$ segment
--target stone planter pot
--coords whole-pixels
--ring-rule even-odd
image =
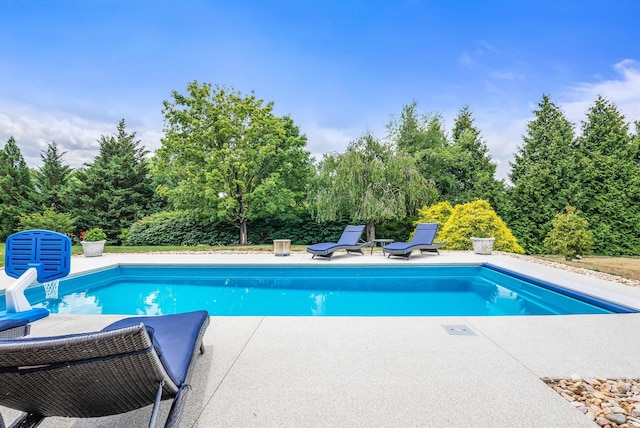
[[[491,254],[494,244],[495,238],[483,238],[471,237],[473,248],[474,253],[478,254],[487,255]]]
[[[82,246],[83,248],[83,252],[85,257],[92,257],[101,256],[103,253],[104,247],[106,243],[106,240],[99,241],[81,241]]]

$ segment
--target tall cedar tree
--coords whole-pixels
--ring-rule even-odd
[[[306,184],[312,171],[309,153],[305,150],[306,138],[289,117],[279,117],[273,114],[273,103],[265,103],[253,94],[247,96],[228,88],[193,82],[187,86],[188,94],[184,95],[174,90],[171,101],[164,101],[165,135],[157,155],[155,168],[166,176],[160,190],[177,209],[188,209],[232,222],[239,228],[240,244],[248,244],[247,226],[249,221],[277,213],[286,213],[303,203]]]
[[[551,101],[548,95],[543,95],[542,99],[534,113],[535,119],[528,123],[527,132],[523,137],[524,144],[518,149],[510,176],[513,186],[509,193],[511,203],[506,219],[518,241],[529,254],[545,253],[543,240],[552,227],[551,223],[557,214],[563,212],[567,205],[571,205],[572,195],[576,190],[576,183],[573,175],[574,151],[572,147],[574,137],[573,124],[566,119],[561,109]]]
[[[623,116],[612,102],[599,96],[588,112],[586,121],[582,123],[582,135],[577,140],[578,159],[575,164],[575,172],[579,186],[576,193],[577,197],[576,205],[588,221],[595,237],[595,252],[604,255],[640,255],[640,168],[637,161],[637,151],[633,137],[629,132],[629,127]]]
[[[450,166],[450,172],[456,179],[458,196],[449,200],[453,203],[464,203],[479,199],[484,199],[489,201],[491,205],[500,211],[500,197],[504,191],[504,183],[495,179],[496,166],[492,161],[488,148],[481,136],[480,130],[475,126],[472,114],[468,106],[464,106],[459,112],[455,120],[452,132],[453,144],[451,148],[453,162]]]
[[[452,134],[452,142],[449,141],[443,124],[443,117],[438,114],[418,115],[417,104],[414,100],[411,104],[403,106],[400,116],[392,118],[387,127],[388,139],[400,149],[414,156],[421,174],[434,182],[439,194],[438,199],[442,201],[449,201],[454,204],[467,202],[476,199],[488,199],[495,207],[501,207],[499,200],[504,191],[504,184],[494,178],[496,166],[492,161],[486,144],[482,141],[479,129],[475,126],[471,111],[467,105],[463,107],[456,118]]]
[[[455,197],[457,193],[457,184],[455,176],[450,173],[451,158],[450,147],[444,127],[442,115],[436,114],[428,114],[420,115],[417,110],[417,104],[414,100],[411,104],[404,105],[399,117],[393,116],[387,126],[387,138],[391,144],[395,144],[398,150],[409,154],[415,158],[417,167],[424,178],[433,182],[438,192],[438,200],[445,200]]]
[[[101,228],[106,232],[108,241],[115,244],[122,230],[129,227],[133,222],[152,212],[150,206],[153,200],[153,190],[145,156],[147,152],[136,138],[136,133],[127,133],[125,121],[123,118],[118,124],[116,134],[112,136],[100,136],[100,151],[92,163],[76,172],[72,184],[76,199],[72,213],[76,217],[79,230],[86,230],[92,228]]]
[[[0,152],[0,240],[4,241],[9,235],[15,232],[21,215],[32,213],[35,208],[35,190],[29,169],[26,164],[19,148],[14,138],[10,137],[4,147]]]
[[[43,209],[50,209],[56,212],[61,213],[66,212],[72,206],[69,202],[68,182],[72,172],[72,168],[68,165],[64,165],[62,159],[67,152],[60,152],[58,146],[55,141],[49,144],[46,150],[40,155],[44,165],[36,171],[34,176],[36,189],[38,193],[38,202]]]
[[[397,151],[390,145],[383,145],[369,133],[349,145],[345,153],[325,156],[319,168],[319,172],[309,194],[310,205],[315,218],[320,221],[331,221],[346,215],[352,222],[366,222],[368,240],[375,239],[375,223],[387,220],[402,219],[416,214],[418,208],[434,202],[437,194],[432,183],[424,178],[416,167],[414,158],[401,151]]]

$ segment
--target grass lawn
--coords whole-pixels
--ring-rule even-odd
[[[630,279],[640,280],[640,257],[635,256],[619,257],[593,256],[588,256],[580,260],[566,261],[563,256],[541,255],[534,256],[543,260],[555,262],[573,266],[611,274]]]
[[[104,253],[142,253],[165,252],[228,252],[232,251],[243,252],[273,252],[273,244],[267,244],[263,245],[231,246],[174,246],[105,246]],[[5,245],[0,243],[0,267],[4,267],[5,253]],[[82,245],[74,245],[72,248],[72,255],[83,255]],[[307,246],[302,245],[292,245],[291,250],[304,252]]]
[[[534,257],[545,260],[617,275],[629,279],[640,280],[640,257],[616,257],[594,256],[586,257],[580,260],[566,261],[562,256],[538,255]],[[105,246],[105,253],[139,253],[162,252],[227,252],[231,251],[246,252],[273,252],[273,245],[265,245],[231,246],[119,246]],[[0,245],[0,267],[4,266],[5,245]],[[292,252],[303,252],[307,246],[301,245],[292,245]],[[82,246],[74,245],[72,249],[73,255],[82,255]]]

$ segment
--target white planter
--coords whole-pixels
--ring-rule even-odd
[[[106,240],[102,240],[100,241],[81,241],[85,258],[86,257],[102,256]]]
[[[474,253],[479,254],[488,255],[492,253],[493,246],[494,244],[495,238],[483,238],[471,237],[473,248]]]
[[[291,251],[291,240],[285,239],[275,239],[277,240],[273,240],[274,246],[274,252],[275,256],[289,256]]]

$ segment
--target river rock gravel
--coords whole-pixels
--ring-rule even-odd
[[[576,374],[569,378],[557,379],[543,378],[542,380],[587,417],[601,427],[606,428],[640,428],[640,379],[607,379],[599,377],[591,378],[582,378]]]

